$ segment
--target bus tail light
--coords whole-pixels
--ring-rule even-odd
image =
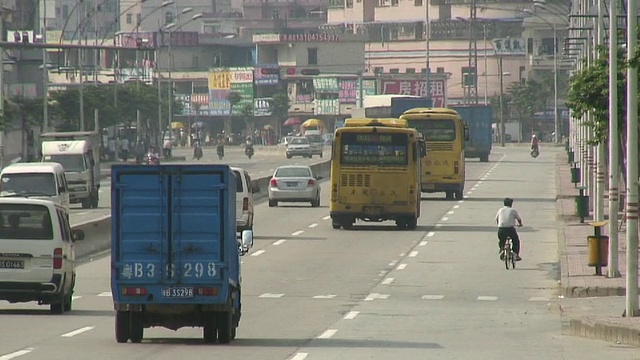
[[[456,161],[454,163],[454,174],[459,174],[459,163],[460,162]]]
[[[249,209],[249,201],[248,197],[244,197],[243,200],[243,211],[248,211]]]
[[[273,187],[277,187],[277,180],[275,179],[271,179],[270,182],[270,186]]]
[[[309,180],[308,181],[307,187],[308,185],[308,187],[312,187],[315,186],[315,180],[311,179]]]
[[[122,295],[127,296],[142,296],[147,295],[147,289],[143,287],[123,287],[122,290]]]
[[[63,258],[63,249],[61,248],[55,248],[53,254],[53,269],[60,269],[62,268]]]

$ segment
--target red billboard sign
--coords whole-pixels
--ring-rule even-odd
[[[406,95],[426,97],[426,80],[382,80],[382,94]],[[434,107],[446,107],[446,80],[430,80],[431,90],[431,97]]]

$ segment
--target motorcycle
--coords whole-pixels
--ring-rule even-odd
[[[160,165],[160,162],[159,157],[155,154],[151,153],[147,153],[144,157],[144,161],[143,159],[144,164],[149,165]]]
[[[245,149],[245,154],[250,160],[253,155],[254,155],[254,151],[253,146],[246,146]]]
[[[533,158],[537,158],[539,155],[539,151],[537,147],[532,147],[532,152],[531,150],[530,154]]]
[[[196,146],[194,149],[194,159],[199,160],[203,157],[203,152],[201,147],[200,146]]]
[[[217,148],[217,154],[219,159],[222,160],[224,156],[224,146],[222,145],[218,145]]]

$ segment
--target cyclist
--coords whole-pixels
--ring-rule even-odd
[[[510,237],[512,241],[512,249],[516,255],[516,261],[522,260],[519,254],[520,248],[520,240],[517,232],[515,228],[517,226],[522,227],[522,220],[518,212],[512,208],[513,199],[509,198],[505,198],[503,201],[504,207],[500,208],[498,211],[495,219],[498,226],[498,234],[500,256],[501,260],[504,260],[503,250],[507,237]]]

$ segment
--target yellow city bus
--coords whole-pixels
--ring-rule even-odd
[[[377,122],[381,124],[378,126],[383,126],[404,128],[408,128],[408,121],[395,118],[351,118],[345,120],[344,127],[372,126],[372,123]]]
[[[390,220],[395,221],[398,228],[415,229],[420,215],[420,167],[426,150],[426,146],[416,130],[392,124],[384,125],[390,121],[379,119],[350,119],[350,125],[335,130],[332,154],[331,173],[330,215],[334,229],[350,229],[357,220],[376,222]],[[360,126],[355,126],[358,121]]]
[[[445,192],[447,199],[462,199],[465,185],[465,164],[464,147],[469,135],[468,130],[460,115],[456,111],[446,108],[414,108],[404,112],[400,118],[408,121],[408,125],[421,133],[427,145],[427,155],[423,161],[421,181],[421,191],[426,193]]]

